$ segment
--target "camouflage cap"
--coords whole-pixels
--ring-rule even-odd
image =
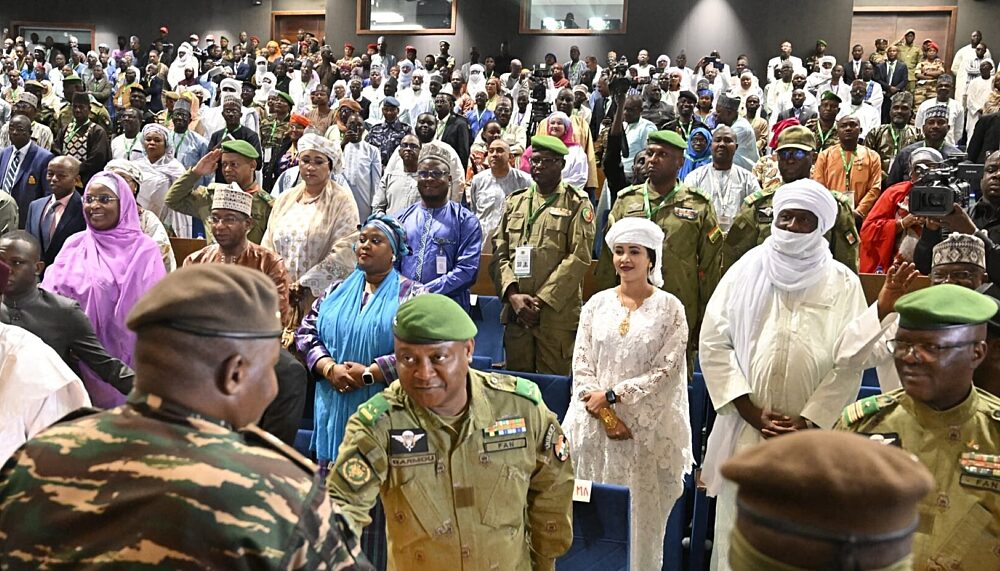
[[[181,268],[162,279],[139,300],[128,316],[127,326],[141,335],[144,328],[152,326],[160,326],[199,336],[244,339],[280,338],[282,332],[277,291],[273,282],[262,272],[249,268],[227,264],[199,264]]]

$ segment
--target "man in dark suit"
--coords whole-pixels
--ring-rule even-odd
[[[212,134],[209,143],[209,150],[218,149],[223,142],[234,140],[242,140],[251,144],[261,157],[263,155],[258,134],[253,130],[241,124],[242,114],[242,106],[238,95],[223,95],[222,114],[226,126]],[[222,168],[221,161],[216,169],[215,182],[226,183]],[[257,164],[258,171],[263,165],[259,158]]]
[[[875,71],[874,81],[881,86],[884,94],[882,109],[882,123],[888,123],[892,96],[906,89],[908,80],[908,69],[905,63],[898,60],[898,46],[890,46],[886,53],[886,60],[878,65]]]
[[[50,161],[47,172],[47,181],[52,194],[35,200],[29,205],[25,230],[41,244],[42,253],[41,257],[46,266],[51,265],[67,239],[72,235],[86,229],[80,194],[74,192],[80,169],[80,162],[72,156],[59,156]]]
[[[10,120],[9,131],[11,145],[0,151],[0,189],[10,194],[18,205],[18,228],[24,229],[30,203],[48,193],[46,179],[46,173],[48,165],[53,156],[52,153],[39,146],[31,140],[31,121],[27,116],[17,115]]]
[[[0,237],[0,259],[11,267],[11,274],[0,307],[0,322],[25,329],[39,337],[57,353],[69,366],[78,371],[77,361],[84,363],[101,378],[113,386],[123,394],[127,394],[132,388],[135,373],[121,361],[110,356],[97,338],[89,319],[76,301],[38,288],[38,279],[44,267],[40,259],[40,247],[34,237],[24,231],[16,231]]]
[[[608,89],[608,81],[606,77],[601,77],[598,81],[597,88],[590,97],[590,105],[592,112],[590,123],[590,127],[592,139],[597,140],[600,133],[603,121],[607,117],[609,112],[613,115],[614,111],[611,107],[610,91]]]
[[[981,116],[968,143],[967,150],[967,157],[973,162],[979,164],[985,164],[986,157],[1000,148],[1000,113],[994,113]]]
[[[806,95],[804,90],[800,89],[794,89],[791,95],[792,106],[778,114],[777,121],[793,118],[797,119],[800,125],[805,125],[807,121],[817,117],[817,113],[813,108],[805,106]]]
[[[861,74],[862,64],[868,60],[863,58],[864,53],[864,49],[861,44],[857,44],[852,47],[852,58],[842,64],[844,69],[843,78],[846,84],[850,85],[855,79],[862,79]]]
[[[467,165],[470,154],[471,142],[471,128],[466,118],[453,112],[455,100],[451,94],[439,93],[435,99],[434,105],[439,125],[437,129],[441,134],[435,138],[451,146],[458,155],[463,165]],[[443,123],[443,129],[439,124]]]

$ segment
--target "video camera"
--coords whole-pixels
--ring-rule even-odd
[[[546,63],[541,63],[532,67],[531,74],[529,78],[530,97],[531,107],[531,115],[529,121],[529,133],[534,133],[535,127],[551,113],[551,103],[547,100],[549,80],[552,76],[551,68]]]
[[[608,83],[609,89],[612,94],[625,94],[629,89],[635,85],[635,81],[630,77],[628,60],[626,56],[622,55],[614,64],[611,68],[611,72],[610,79]]]
[[[939,218],[952,213],[956,204],[963,209],[968,208],[975,192],[969,178],[974,178],[976,169],[963,168],[969,165],[958,165],[965,155],[950,156],[943,162],[931,165],[917,165],[919,178],[909,193],[909,211],[912,215]]]

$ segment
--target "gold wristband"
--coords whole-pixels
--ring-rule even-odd
[[[322,376],[327,379],[330,372],[337,364],[334,360],[331,359],[331,363],[324,367],[323,371],[322,372]]]
[[[606,407],[599,410],[600,419],[608,430],[614,430],[618,425],[619,421],[616,414],[608,407]]]

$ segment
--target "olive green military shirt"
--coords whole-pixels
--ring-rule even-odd
[[[905,40],[901,40],[895,44],[898,48],[897,61],[901,61],[907,66],[908,76],[908,81],[913,82],[915,79],[916,68],[918,64],[923,58],[923,53],[921,44],[915,41],[912,45],[907,46]]]
[[[632,186],[620,191],[609,215],[607,229],[611,228],[615,221],[628,217],[642,216],[655,222],[664,231],[663,258],[662,263],[663,289],[678,298],[684,306],[689,330],[688,354],[692,355],[697,349],[698,332],[708,302],[721,276],[720,255],[723,242],[723,234],[717,223],[716,215],[709,199],[700,190],[684,184],[678,184],[672,194],[662,199],[653,193],[649,193],[647,211],[646,184]],[[611,249],[604,245],[601,250],[597,271],[597,286],[601,290],[616,286],[617,278],[613,265]]]
[[[494,281],[501,301],[512,284],[517,284],[520,293],[536,296],[544,303],[540,314],[539,327],[576,330],[582,304],[582,282],[592,260],[591,253],[595,234],[594,211],[588,196],[585,192],[564,183],[549,196],[544,198],[533,190],[534,186],[513,192],[506,200],[506,206],[494,238],[494,259],[497,266]],[[517,247],[531,246],[531,276],[519,277],[514,274]],[[514,320],[509,304],[505,303],[502,319],[506,324]]]
[[[452,424],[410,400],[398,380],[360,407],[347,423],[346,434],[328,478],[329,492],[357,534],[370,522],[369,511],[379,495],[385,510],[388,541],[388,570],[479,571],[553,571],[555,559],[567,551],[572,542],[572,498],[574,479],[568,444],[555,415],[546,407],[535,384],[520,378],[471,370],[468,375],[469,403],[465,415]]]
[[[836,122],[829,128],[824,131],[817,117],[814,125],[810,128],[816,137],[816,140],[819,145],[817,152],[830,148],[839,143],[839,137],[836,126]]]
[[[871,130],[866,136],[863,145],[877,152],[881,159],[882,177],[885,182],[888,178],[889,167],[892,161],[901,149],[923,139],[922,131],[911,125],[906,125],[901,131],[897,131],[892,124],[883,124]]]
[[[92,96],[91,99],[89,119],[103,127],[109,134],[109,140],[115,131],[112,128],[112,124],[109,113],[105,107],[94,101]],[[51,130],[55,133],[59,133],[74,121],[71,104],[67,103],[55,118],[55,127],[50,125]]]
[[[986,571],[1000,569],[1000,398],[974,387],[968,397],[958,405],[946,411],[935,410],[913,399],[903,389],[864,399],[847,407],[834,429],[852,431],[889,445],[898,446],[916,456],[934,476],[936,488],[919,503],[920,523],[913,540],[914,570],[960,569],[966,571]]]
[[[214,239],[211,234],[211,226],[208,221],[211,214],[214,191],[217,186],[228,186],[221,183],[213,183],[206,187],[197,185],[197,181],[202,178],[189,169],[171,185],[165,198],[165,204],[172,209],[183,214],[197,217],[203,221],[208,244],[214,243]],[[251,189],[244,189],[252,193],[253,199],[251,207],[252,224],[248,234],[248,240],[256,244],[260,244],[265,232],[274,201],[273,197],[255,184]]]
[[[265,117],[262,121],[260,127],[260,140],[262,149],[274,148],[278,148],[290,130],[289,118],[281,119],[270,117]],[[265,157],[264,162],[269,161]]]
[[[773,210],[773,194],[781,185],[777,185],[761,191],[757,191],[745,198],[742,206],[726,236],[723,252],[723,273],[729,269],[734,263],[751,249],[763,243],[771,233],[771,225],[776,214]],[[841,193],[832,192],[837,201],[838,211],[834,226],[825,236],[830,245],[833,257],[855,273],[859,272],[859,258],[860,238],[856,226],[850,199]]]

